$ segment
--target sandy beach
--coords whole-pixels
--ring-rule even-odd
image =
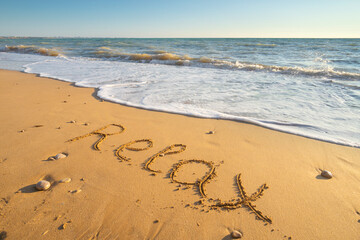
[[[323,142],[267,129],[249,124],[223,120],[204,119],[128,107],[98,99],[95,89],[76,87],[69,83],[14,71],[0,70],[0,180],[0,239],[231,239],[230,233],[235,229],[243,234],[242,239],[360,239],[360,149]],[[37,191],[34,184],[43,179],[50,181],[52,185],[48,191]],[[331,180],[320,176],[321,170],[330,170],[334,176]],[[48,158],[64,152],[68,157],[55,160]],[[69,183],[60,183],[64,178],[72,178]],[[93,146],[100,138],[104,138],[97,146]],[[239,173],[241,179],[239,188],[237,178]],[[118,148],[120,157],[115,155]],[[191,184],[178,184],[184,181]],[[231,205],[233,209],[223,208]],[[226,205],[231,199],[233,204]]]

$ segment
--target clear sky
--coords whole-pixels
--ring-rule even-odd
[[[101,37],[340,37],[349,37],[360,38],[360,0],[220,0],[116,0],[60,0],[56,1],[48,0],[0,0],[0,36],[36,36]]]

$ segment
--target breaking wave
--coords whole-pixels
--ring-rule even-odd
[[[302,75],[333,78],[345,78],[351,80],[360,80],[360,73],[349,72],[336,70],[328,66],[325,68],[310,68],[294,66],[282,66],[270,65],[237,61],[230,61],[220,60],[203,56],[204,57],[196,58],[185,55],[180,55],[159,50],[152,53],[124,53],[105,47],[101,47],[96,51],[92,53],[90,57],[110,59],[111,60],[123,60],[136,61],[144,63],[151,63],[173,65],[181,65],[203,67],[234,69],[253,71],[264,71],[295,75]],[[315,61],[320,61],[318,57]],[[326,62],[323,59],[322,62]]]
[[[332,79],[360,80],[360,73],[343,71],[337,70],[329,66],[318,68],[291,66],[285,66],[269,65],[257,63],[246,62],[225,60],[221,60],[203,56],[204,57],[191,57],[187,55],[181,55],[160,50],[155,50],[148,53],[126,53],[104,46],[103,47],[99,47],[95,50],[85,53],[86,57],[103,59],[117,61],[115,60],[132,61],[146,63],[164,64],[168,65],[185,66],[205,67],[238,70],[272,72],[281,74],[296,75],[302,75],[318,77],[324,77]],[[6,46],[2,49],[0,51],[7,52],[38,54],[46,56],[64,56],[55,49],[50,49],[34,46],[18,45],[16,46]],[[330,61],[326,61],[318,57],[314,60],[326,63]]]
[[[58,56],[62,55],[58,51],[54,49],[50,49],[46,48],[33,46],[22,45],[18,45],[16,46],[6,46],[2,49],[0,50],[3,52],[10,52],[21,53],[38,54],[46,56]]]

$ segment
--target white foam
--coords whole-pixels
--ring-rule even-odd
[[[47,57],[26,65],[25,72],[36,73],[42,76],[73,82],[79,86],[99,88],[98,94],[101,98],[126,105],[148,109],[208,118],[226,119],[250,123],[277,130],[312,138],[345,145],[360,147],[360,127],[357,123],[360,110],[349,105],[358,104],[358,99],[352,99],[360,96],[354,90],[335,83],[319,79],[311,79],[305,76],[297,76],[255,71],[236,71],[225,69],[169,66],[162,64],[149,64],[95,60],[80,58]],[[11,56],[14,60],[19,56]]]

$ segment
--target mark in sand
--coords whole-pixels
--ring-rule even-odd
[[[125,149],[132,151],[143,151],[148,149],[152,147],[153,147],[153,141],[150,139],[141,139],[139,140],[131,141],[127,143],[122,145],[118,148],[115,150],[115,154],[120,160],[121,161],[128,161],[132,159],[130,158],[126,158],[126,157],[121,155],[120,153]],[[139,142],[143,142],[147,143],[147,146],[142,148],[130,147],[132,144],[141,143]]]
[[[272,220],[268,217],[262,214],[263,213],[255,208],[257,207],[250,202],[255,201],[260,198],[268,187],[265,183],[254,193],[249,197],[247,195],[241,181],[241,174],[238,174],[236,180],[241,199],[240,201],[234,202],[229,201],[224,203],[222,202],[219,203],[211,206],[213,208],[218,208],[218,207],[226,209],[235,209],[244,206],[250,209],[256,215],[258,219],[260,219],[271,224]]]
[[[170,177],[172,181],[180,184],[189,185],[197,185],[199,189],[199,191],[202,197],[205,198],[206,196],[204,185],[208,182],[214,177],[216,176],[215,169],[215,168],[212,162],[207,161],[203,160],[194,159],[190,160],[187,160],[181,161],[177,164],[175,166],[172,170],[170,174]],[[204,164],[209,167],[210,171],[206,173],[206,175],[201,179],[195,182],[183,182],[176,179],[175,180],[176,174],[179,171],[180,167],[186,164],[190,164],[191,163],[197,163]]]
[[[98,151],[100,151],[100,144],[109,136],[119,134],[125,131],[125,129],[122,125],[118,124],[110,124],[103,127],[93,131],[87,134],[80,136],[76,137],[66,141],[66,142],[70,142],[75,141],[88,137],[92,135],[100,135],[101,137],[93,146],[94,149]],[[104,133],[100,131],[104,130],[110,126],[113,126],[121,128],[119,132],[111,133]]]
[[[170,146],[169,146],[152,156],[145,164],[145,169],[150,171],[152,172],[156,172],[161,173],[161,171],[159,170],[155,170],[150,168],[150,166],[158,157],[162,157],[166,155],[168,155],[180,153],[186,150],[186,145],[180,144],[174,144]],[[178,147],[181,149],[172,151],[172,150],[177,147]]]

